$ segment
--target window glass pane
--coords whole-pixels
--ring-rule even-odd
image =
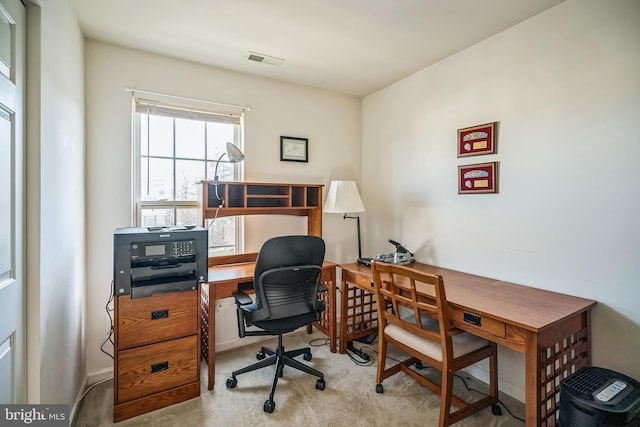
[[[173,200],[173,161],[169,159],[148,158],[149,167],[146,169],[147,158],[143,157],[141,167],[141,196],[142,200]]]
[[[194,120],[180,119],[175,119],[176,133],[176,157],[181,158],[199,158],[201,159],[205,157],[205,131],[204,122]]]
[[[207,122],[207,159],[212,160],[217,160],[219,156],[226,152],[226,142],[235,142],[234,135],[234,129],[236,125],[233,125],[221,123]]]
[[[225,247],[235,245],[235,228],[236,222],[233,217],[225,217],[207,221],[209,232],[208,236],[209,238],[209,246],[213,248],[217,248],[218,252],[226,250]]]
[[[199,225],[198,218],[198,208],[178,208],[177,210],[176,225]]]
[[[141,208],[141,227],[149,227],[166,226],[175,225],[174,218],[174,208]]]
[[[150,140],[149,155],[156,156],[173,157],[173,119],[171,118],[160,116],[155,116],[151,115],[149,122],[149,136]]]
[[[176,160],[176,196],[175,200],[197,200],[198,187],[195,183],[205,178],[205,161],[187,160]]]
[[[219,181],[234,181],[234,167],[232,163],[228,163],[223,160],[220,163],[218,167],[218,173]],[[207,179],[214,180],[215,176],[215,171],[216,161],[207,162]]]

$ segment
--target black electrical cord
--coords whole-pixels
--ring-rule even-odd
[[[464,378],[458,374],[454,374],[454,376],[460,379],[463,383],[465,387],[468,391],[473,391],[478,393],[484,396],[488,396],[489,395],[477,389],[468,386],[467,382],[466,382],[465,378]],[[506,409],[510,416],[516,420],[521,422],[523,423],[527,422],[525,420],[513,414],[509,408],[500,400],[498,398],[498,403],[499,403]]]
[[[113,308],[110,308],[110,304],[113,302],[114,296],[114,284],[112,280],[111,285],[110,295],[105,307],[105,309],[110,322],[110,329],[108,337],[104,340],[100,347],[101,351],[112,359],[114,359],[113,355],[104,349],[107,342],[109,342],[114,345],[113,337],[114,331],[114,323],[112,315]]]

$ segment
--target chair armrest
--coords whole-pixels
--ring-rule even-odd
[[[253,301],[250,296],[243,292],[235,292],[232,294],[238,306],[243,306],[248,305],[253,303]]]
[[[327,292],[328,290],[328,288],[322,284],[319,284],[318,286],[318,290],[319,294],[321,292]]]

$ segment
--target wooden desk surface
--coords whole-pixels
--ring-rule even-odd
[[[253,279],[255,266],[255,262],[245,262],[247,263],[228,264],[209,267],[208,272],[208,283],[215,285],[217,283],[231,281],[241,281],[246,280],[248,281]],[[332,267],[336,267],[338,264],[328,261],[323,261],[323,268]]]
[[[451,306],[490,316],[494,318],[530,331],[539,332],[550,327],[566,318],[588,310],[595,305],[596,301],[484,277],[420,263],[412,263],[409,267],[424,272],[443,276],[447,299]],[[371,278],[371,271],[370,267],[354,264],[339,265],[344,270],[350,271],[366,277]]]

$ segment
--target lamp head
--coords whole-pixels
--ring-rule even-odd
[[[216,185],[219,183],[218,168],[220,162],[225,155],[227,155],[230,163],[237,163],[243,161],[245,157],[241,150],[230,142],[226,142],[226,152],[221,155],[218,159],[216,163],[214,175],[214,184]]]
[[[236,163],[244,160],[246,158],[245,157],[241,150],[233,144],[231,142],[227,142],[226,145],[227,154],[229,158],[229,162],[232,163]]]

